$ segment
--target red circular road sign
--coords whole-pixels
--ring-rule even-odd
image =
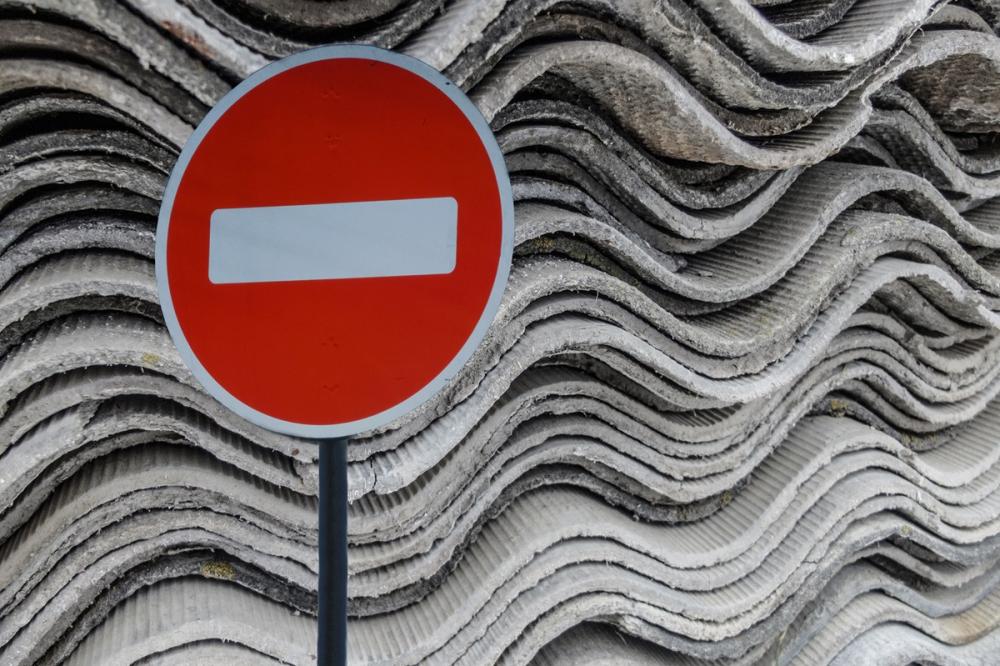
[[[212,395],[241,415],[269,429],[309,437],[345,436],[383,425],[427,400],[468,360],[494,318],[509,272],[513,242],[513,201],[503,157],[485,120],[461,91],[433,69],[417,60],[373,47],[344,45],[320,48],[279,60],[250,76],[214,106],[187,142],[167,184],[157,226],[156,277],[167,326],[185,362]]]

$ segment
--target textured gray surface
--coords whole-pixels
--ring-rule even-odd
[[[350,655],[357,664],[958,664],[993,664],[1000,641],[1000,203],[1000,5],[996,1],[868,0],[392,0],[321,3],[302,0],[0,0],[0,664],[314,664],[316,444],[262,431],[210,400],[183,366],[162,325],[153,275],[153,237],[160,194],[178,150],[209,107],[240,79],[275,57],[329,42],[361,40],[423,58],[461,85],[490,120],[511,171],[517,222],[514,268],[497,320],[471,362],[440,394],[409,416],[350,444]]]

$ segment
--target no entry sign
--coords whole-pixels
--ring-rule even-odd
[[[330,46],[295,55],[260,70],[231,91],[203,120],[185,147],[167,184],[158,225],[156,255],[157,280],[167,326],[184,360],[208,391],[237,413],[269,429],[307,437],[346,436],[387,423],[432,396],[472,354],[495,315],[509,272],[513,240],[513,202],[503,157],[484,119],[461,91],[434,70],[414,59],[367,46]]]

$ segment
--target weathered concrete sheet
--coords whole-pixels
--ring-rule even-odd
[[[206,396],[181,363],[161,322],[152,263],[158,201],[177,153],[202,116],[235,82],[276,57],[330,42],[369,42],[421,57],[463,87],[491,122],[511,172],[517,224],[514,269],[496,322],[473,359],[438,396],[413,413],[350,446],[350,652],[358,664],[740,664],[987,663],[1000,642],[1000,180],[1000,9],[992,1],[884,0],[344,0],[331,4],[302,0],[0,0],[0,662],[14,664],[309,664],[315,661],[317,445],[248,425]]]

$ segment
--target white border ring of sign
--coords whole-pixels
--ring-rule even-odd
[[[252,74],[226,94],[206,115],[186,142],[167,182],[158,217],[155,248],[155,271],[160,301],[168,330],[184,362],[207,391],[224,405],[246,419],[269,430],[302,437],[320,439],[349,436],[379,428],[414,410],[435,395],[469,360],[485,336],[497,313],[510,273],[514,239],[514,212],[512,191],[503,155],[486,120],[468,97],[454,84],[432,67],[412,57],[368,45],[340,44],[320,47],[295,54],[269,64]],[[224,113],[246,93],[277,74],[307,63],[341,58],[362,58],[392,64],[419,76],[439,89],[453,101],[474,128],[488,154],[497,182],[500,197],[502,226],[501,252],[496,275],[488,301],[474,329],[461,349],[437,376],[409,398],[386,410],[355,421],[333,424],[303,424],[282,420],[259,411],[239,400],[218,383],[200,362],[189,345],[178,322],[170,293],[166,261],[167,249],[166,244],[170,218],[176,193],[190,160],[205,136]]]

